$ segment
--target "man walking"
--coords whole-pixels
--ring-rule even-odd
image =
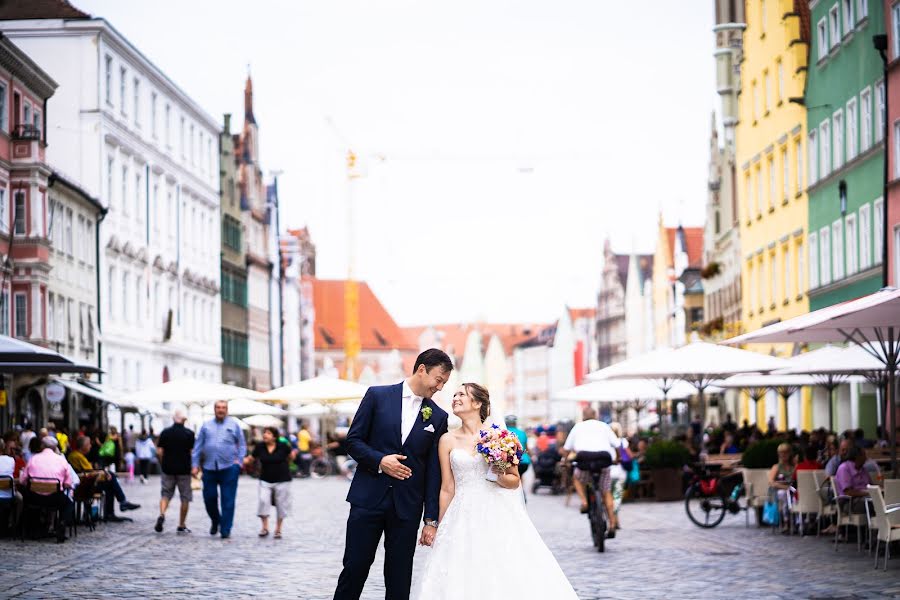
[[[186,519],[192,498],[191,477],[192,455],[195,439],[194,432],[185,427],[186,416],[182,411],[176,411],[173,418],[174,424],[162,431],[157,443],[157,454],[159,458],[162,472],[161,485],[160,513],[154,528],[156,532],[162,532],[165,519],[165,513],[177,487],[180,497],[180,518],[176,533],[191,533],[186,524]]]
[[[220,532],[223,540],[229,538],[233,522],[236,492],[242,461],[246,454],[246,440],[236,420],[228,415],[228,406],[226,401],[217,401],[214,406],[214,418],[202,425],[193,448],[192,457],[192,475],[197,476],[202,465],[203,496],[206,509],[211,519],[210,536]],[[221,493],[221,512],[219,504],[219,493]]]

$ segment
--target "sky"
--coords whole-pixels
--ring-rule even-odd
[[[601,276],[604,239],[609,238],[617,252],[653,252],[660,210],[668,224],[702,225],[708,174],[710,115],[716,107],[712,2],[657,0],[639,3],[589,0],[452,0],[206,1],[70,0],[76,7],[107,20],[216,119],[230,112],[241,122],[245,76],[252,73],[255,117],[260,128],[260,158],[264,171],[279,173],[282,228],[308,226],[317,249],[317,277],[346,278],[351,254],[354,276],[367,281],[400,325],[463,322],[551,322],[569,307],[594,306]],[[348,183],[344,164],[348,148],[357,153],[363,177]]]

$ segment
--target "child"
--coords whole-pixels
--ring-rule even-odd
[[[135,455],[133,451],[129,450],[125,455],[124,458],[128,475],[127,483],[133,483],[134,479],[135,467]]]

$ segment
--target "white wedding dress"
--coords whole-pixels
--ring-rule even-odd
[[[543,598],[556,600],[577,599],[576,594],[550,551],[544,543],[527,513],[521,489],[509,490],[485,479],[488,467],[483,458],[455,448],[449,455],[455,483],[455,494],[441,522],[415,597],[424,600],[469,600],[479,598]]]

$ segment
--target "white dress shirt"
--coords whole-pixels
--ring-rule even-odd
[[[423,398],[414,394],[406,380],[404,380],[402,392],[401,431],[401,442],[405,443],[412,429],[415,425],[422,404]]]

